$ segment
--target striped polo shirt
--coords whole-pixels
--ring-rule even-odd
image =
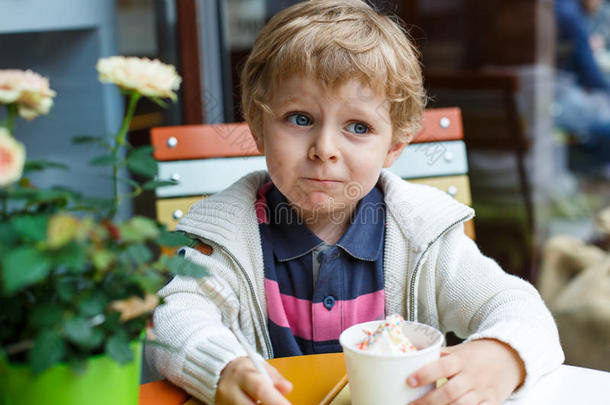
[[[385,207],[381,190],[375,188],[360,201],[347,230],[335,245],[327,244],[312,233],[299,219],[289,205],[286,199],[272,183],[267,183],[259,191],[256,207],[262,242],[265,279],[265,290],[268,312],[268,326],[275,357],[280,357],[341,351],[338,339],[341,332],[353,324],[384,318],[383,243],[384,239]]]

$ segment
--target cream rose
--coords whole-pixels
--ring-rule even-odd
[[[9,185],[16,181],[21,177],[25,159],[25,150],[24,146],[13,138],[5,128],[0,127],[0,187]]]
[[[48,114],[49,111],[53,104],[53,98],[56,94],[49,86],[49,79],[29,70],[25,71],[14,69],[8,69],[4,70],[0,70],[0,103],[5,104],[17,103],[18,107],[18,112],[21,117],[30,120],[42,114]]]
[[[144,96],[176,99],[176,95],[174,91],[178,90],[181,80],[180,76],[176,72],[174,66],[162,63],[158,59],[152,60],[145,58],[114,56],[111,57],[99,59],[96,67],[99,74],[100,81],[112,83],[126,90],[135,90]]]

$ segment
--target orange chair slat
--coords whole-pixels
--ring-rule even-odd
[[[139,405],[182,405],[189,398],[189,394],[165,380],[160,380],[158,381],[152,382],[140,385],[139,390]]]
[[[151,142],[154,148],[154,156],[158,161],[196,159],[218,157],[230,157],[260,155],[247,124],[243,123],[233,124],[197,125],[180,126],[158,127],[151,129]]]
[[[434,142],[460,140],[463,139],[463,133],[462,118],[460,108],[449,108],[426,109],[423,116],[422,123],[422,128],[413,138],[412,143]]]

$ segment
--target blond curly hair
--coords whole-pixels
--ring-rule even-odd
[[[407,141],[419,128],[426,100],[418,51],[397,18],[382,15],[361,0],[309,0],[283,10],[274,16],[260,32],[241,73],[242,112],[256,139],[262,136],[264,114],[273,114],[267,103],[279,79],[296,74],[316,78],[324,88],[334,89],[351,79],[356,79],[369,86],[389,102],[394,141]]]

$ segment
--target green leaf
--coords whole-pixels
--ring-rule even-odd
[[[103,313],[108,303],[108,301],[105,296],[103,292],[97,292],[85,298],[81,301],[79,306],[80,312],[83,316],[88,317],[92,317],[99,314]]]
[[[39,189],[34,197],[37,203],[45,203],[52,202],[57,208],[65,207],[70,200],[71,195],[67,192],[62,190],[52,189]]]
[[[46,160],[27,160],[24,165],[24,173],[27,173],[37,171],[41,171],[47,169],[60,169],[65,171],[69,171],[70,167],[65,164],[57,162]]]
[[[54,264],[59,267],[62,266],[66,266],[73,274],[80,273],[85,270],[87,262],[87,252],[85,247],[81,244],[74,242],[72,242],[62,248],[51,254]]]
[[[77,208],[81,210],[97,211],[99,210],[104,211],[112,207],[113,203],[113,199],[103,198],[84,198],[80,202],[80,204]]]
[[[33,247],[29,246],[25,246],[14,250],[4,257],[2,262],[4,290],[8,293],[12,293],[22,288],[38,282],[47,276],[52,266],[51,259]]]
[[[105,348],[106,353],[111,357],[121,364],[126,364],[133,360],[133,353],[129,345],[129,341],[123,336],[117,334],[117,335],[112,336],[106,341]]]
[[[32,349],[29,354],[29,363],[32,367],[32,371],[36,374],[40,373],[51,366],[60,361],[61,361],[66,351],[66,347],[65,343],[59,334],[54,329],[44,329],[36,338]]]
[[[0,247],[9,247],[15,244],[19,240],[18,236],[13,228],[12,224],[9,222],[0,222]]]
[[[132,179],[128,178],[119,177],[117,180],[118,182],[126,184],[135,188],[139,187],[139,183]]]
[[[146,245],[142,244],[133,244],[128,246],[126,250],[127,255],[137,264],[142,264],[146,263],[152,259],[152,253]]]
[[[78,219],[71,215],[62,213],[51,216],[48,222],[47,229],[47,238],[46,238],[48,246],[52,249],[58,249],[72,241],[76,236],[79,223]]]
[[[144,273],[144,274],[137,278],[137,283],[144,291],[151,292],[156,292],[168,281],[166,277],[161,276],[158,272],[154,271],[148,271]]]
[[[108,137],[106,136],[99,136],[79,135],[81,136],[76,136],[72,138],[72,143],[75,144],[81,144],[96,143],[104,147],[108,148],[112,145],[108,142]]]
[[[130,178],[126,177],[117,177],[117,182],[120,183],[126,184],[133,187],[139,187],[139,183],[136,181]],[[114,177],[111,175],[102,175],[99,177],[106,179],[113,181],[114,181]]]
[[[17,187],[7,191],[8,198],[13,199],[30,199],[35,197],[38,193],[36,189],[29,188],[25,187]]]
[[[134,172],[143,176],[154,178],[157,174],[157,163],[152,154],[154,148],[149,146],[145,146],[133,150],[129,155],[127,159],[127,167]]]
[[[59,296],[62,301],[67,303],[71,303],[74,298],[76,294],[76,288],[74,284],[71,280],[61,280],[57,285],[57,292]]]
[[[46,305],[35,306],[33,307],[30,318],[30,325],[36,328],[41,328],[50,327],[57,324],[61,322],[64,312],[63,308],[59,305],[55,304],[44,304]]]
[[[8,195],[9,199],[21,200],[28,200],[28,204],[39,204],[49,202],[53,202],[55,206],[64,205],[64,207],[73,195],[68,191],[58,187],[50,189],[36,189],[25,187],[21,187],[9,190]]]
[[[66,186],[62,185],[58,185],[51,188],[54,190],[59,191],[71,196],[71,198],[77,199],[82,198],[82,194],[81,192]]]
[[[209,274],[205,268],[194,263],[186,259],[181,256],[176,256],[170,257],[164,256],[165,263],[169,270],[170,274],[174,275],[178,275],[196,278],[206,277]]]
[[[160,232],[159,228],[156,222],[148,218],[140,216],[136,216],[125,222],[119,225],[121,238],[127,242],[141,242],[157,238],[159,236]]]
[[[119,162],[117,158],[112,155],[102,155],[94,158],[89,162],[90,165],[95,166],[106,166],[115,164]]]
[[[80,135],[72,137],[71,142],[74,144],[96,143],[101,140],[106,139],[102,136]]]
[[[66,336],[70,341],[80,346],[92,348],[100,344],[103,339],[103,334],[101,331],[94,329],[86,319],[78,317],[78,318],[71,319],[65,322],[64,329]]]
[[[154,147],[150,145],[144,145],[146,146],[141,146],[133,149],[130,154],[130,156],[136,156],[141,157],[148,156],[152,156],[152,155],[154,151]]]
[[[68,339],[74,343],[79,344],[86,341],[92,337],[93,333],[92,334],[93,329],[86,319],[78,317],[79,318],[68,319],[64,324],[64,332]]]
[[[113,331],[120,331],[123,325],[120,319],[120,313],[115,311],[112,311],[106,315],[105,324],[106,330]]]
[[[24,215],[15,217],[11,221],[13,226],[16,231],[23,239],[36,242],[46,240],[46,234],[48,217],[45,215]]]
[[[109,268],[111,264],[115,261],[115,255],[111,251],[105,250],[99,250],[94,252],[92,256],[92,260],[94,265],[97,270],[105,270]]]
[[[164,230],[161,234],[159,240],[159,244],[169,247],[192,246],[193,240],[182,232],[173,232]]]
[[[152,190],[160,187],[171,186],[179,184],[177,181],[171,180],[166,181],[156,180],[152,180],[143,184],[142,188],[145,190]]]

